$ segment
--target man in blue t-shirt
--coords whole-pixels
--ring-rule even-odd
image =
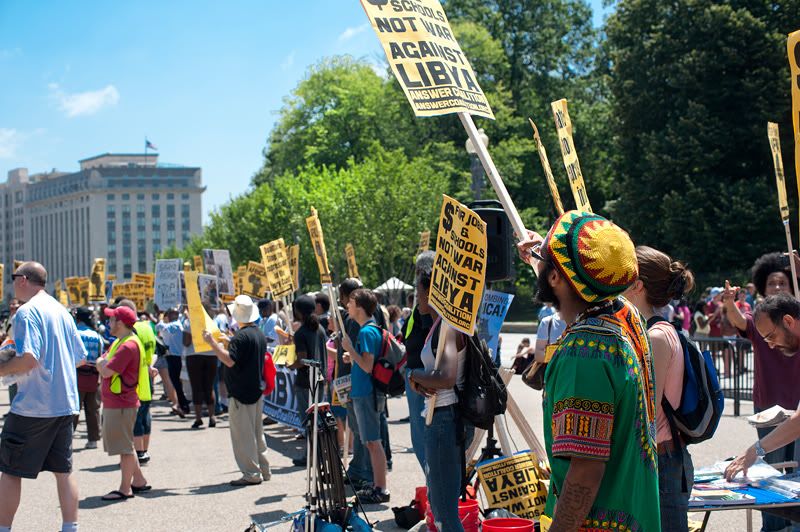
[[[391,498],[387,489],[387,461],[382,443],[380,425],[380,415],[384,411],[386,398],[384,394],[376,392],[373,388],[371,374],[374,362],[380,352],[382,344],[382,333],[372,317],[377,306],[377,300],[374,294],[369,290],[361,288],[352,292],[347,307],[349,316],[361,326],[355,347],[347,334],[342,337],[342,345],[349,359],[344,362],[352,362],[351,379],[352,386],[350,394],[357,424],[356,432],[368,451],[373,472],[373,485],[358,492],[358,496],[362,503],[373,504],[388,502]]]
[[[13,327],[17,356],[0,365],[0,375],[23,375],[18,382],[18,391],[5,422],[0,437],[0,500],[5,501],[0,507],[0,532],[10,530],[19,503],[21,491],[21,478],[36,478],[41,470],[55,473],[63,522],[62,531],[77,531],[78,502],[79,498],[77,484],[72,474],[72,454],[73,416],[79,412],[76,365],[84,363],[87,353],[72,317],[63,306],[46,292],[47,272],[41,264],[34,262],[25,262],[17,268],[12,277],[16,297],[25,302],[16,313]]]

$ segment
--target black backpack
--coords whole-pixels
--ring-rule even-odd
[[[502,414],[506,411],[507,393],[506,388],[492,360],[490,351],[485,341],[476,334],[466,338],[467,346],[464,369],[464,381],[460,389],[456,386],[456,391],[459,401],[459,409],[462,417],[476,427],[487,430],[493,425],[495,416]]]

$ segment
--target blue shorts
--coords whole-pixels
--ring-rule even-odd
[[[151,434],[152,419],[150,411],[150,401],[140,401],[140,405],[138,409],[133,432],[134,437],[139,437]]]
[[[365,444],[370,442],[381,441],[380,418],[386,404],[386,399],[385,395],[376,393],[377,394],[370,394],[364,397],[350,397],[358,426],[358,433],[360,441]]]

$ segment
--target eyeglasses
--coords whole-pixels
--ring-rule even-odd
[[[775,324],[771,332],[766,335],[763,336],[763,340],[766,342],[771,342],[772,340],[771,338],[776,331],[777,331],[780,326],[780,324]]]
[[[16,278],[21,278],[28,279],[28,277],[26,275],[22,274],[12,274],[11,277],[12,277],[12,281],[18,279]]]

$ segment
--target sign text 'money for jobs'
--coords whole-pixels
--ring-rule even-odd
[[[360,0],[373,28],[381,42],[390,65],[417,116],[432,116],[460,112],[494,119],[494,115],[469,63],[462,51],[451,29],[444,11],[438,0]]]

